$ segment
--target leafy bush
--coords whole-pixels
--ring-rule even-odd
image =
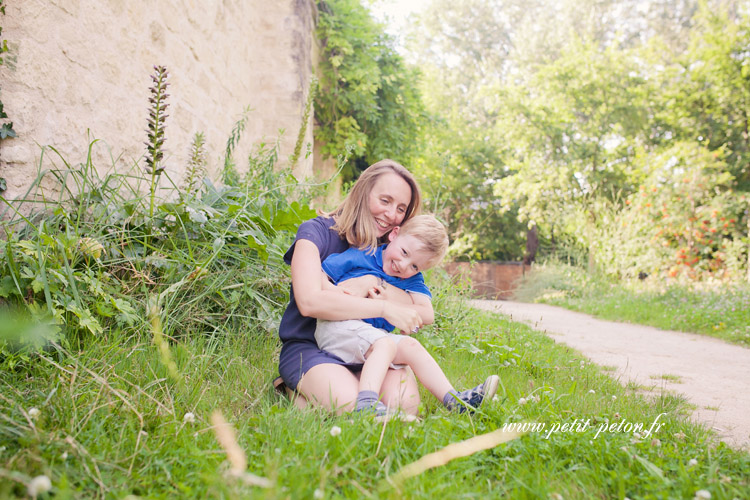
[[[312,194],[299,185],[289,169],[278,167],[278,145],[260,144],[250,156],[246,174],[236,175],[234,184],[217,185],[204,176],[206,169],[202,135],[197,133],[184,182],[180,189],[158,165],[159,147],[150,148],[147,164],[143,169],[137,164],[129,172],[108,171],[101,176],[91,157],[97,141],[91,142],[87,158],[74,168],[52,148],[43,148],[57,155],[63,166],[40,173],[31,191],[35,203],[30,216],[23,216],[19,208],[26,201],[12,202],[1,199],[14,215],[0,223],[6,238],[0,250],[0,307],[21,309],[35,321],[54,325],[46,337],[50,340],[59,340],[62,346],[79,348],[88,338],[116,332],[139,335],[150,330],[150,317],[155,309],[167,336],[203,334],[214,336],[235,332],[245,334],[249,324],[261,332],[274,332],[287,296],[288,270],[281,259],[299,223],[315,214],[308,204]],[[28,359],[35,345],[22,346],[18,341],[0,337],[0,352],[9,367]],[[59,184],[59,199],[44,197],[40,187],[51,179]],[[156,185],[165,179],[173,185],[158,197]],[[235,145],[240,136],[236,127],[231,140]]]
[[[712,278],[740,280],[744,277],[742,270],[747,259],[743,231],[747,224],[747,216],[744,212],[748,200],[744,194],[736,195],[732,188],[733,180],[719,154],[692,143],[680,143],[664,151],[643,156],[639,160],[650,174],[634,193],[625,198],[623,207],[618,211],[616,206],[599,222],[597,239],[597,258],[609,274],[632,278],[643,272],[671,277],[685,277],[691,280]]]

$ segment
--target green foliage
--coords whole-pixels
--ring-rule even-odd
[[[542,252],[562,252],[576,259],[583,248],[591,266],[613,274],[627,276],[648,269],[670,272],[664,265],[680,247],[676,242],[653,240],[636,229],[648,227],[645,219],[631,230],[622,228],[623,219],[634,215],[624,202],[639,192],[657,187],[676,222],[698,217],[684,199],[667,200],[667,195],[680,196],[679,189],[660,185],[653,164],[688,155],[704,163],[693,167],[717,178],[703,183],[703,201],[727,220],[736,219],[735,229],[713,227],[723,231],[720,243],[711,247],[691,246],[704,265],[695,279],[731,270],[732,279],[740,279],[748,267],[746,256],[750,238],[741,200],[748,191],[748,110],[747,47],[750,34],[750,16],[737,6],[715,1],[698,2],[687,0],[672,4],[626,0],[547,3],[491,0],[454,2],[435,0],[414,29],[412,51],[426,76],[421,87],[429,110],[444,129],[445,140],[430,139],[429,151],[445,153],[446,160],[428,153],[423,156],[431,184],[450,186],[446,199],[470,197],[472,209],[497,206],[509,216],[539,227]],[[516,241],[519,231],[513,224],[496,225],[494,235],[479,224],[464,223],[454,234],[458,255],[485,259],[505,241]],[[454,155],[472,141],[483,144],[481,150],[492,154],[464,155],[459,175],[449,174]],[[721,158],[728,177],[714,166],[711,153]],[[703,148],[711,154],[692,155],[694,148]],[[483,177],[487,184],[479,187],[477,180]],[[446,173],[437,171],[437,165],[445,166]],[[456,209],[449,215],[463,218]]]
[[[293,152],[289,160],[289,165],[290,169],[294,169],[296,166],[300,156],[311,113],[313,109],[313,105],[318,91],[318,81],[316,77],[312,77],[308,91],[308,95],[305,102],[305,106],[301,122],[301,126],[297,138]],[[308,148],[307,155],[311,154],[311,152]]]
[[[0,252],[0,301],[15,307],[37,323],[52,324],[56,341],[64,348],[78,348],[101,336],[120,331],[139,336],[151,329],[149,317],[155,308],[169,337],[200,334],[223,335],[251,317],[265,331],[274,331],[285,301],[286,269],[281,258],[298,224],[316,214],[308,205],[310,197],[287,169],[277,168],[278,146],[259,145],[248,159],[248,171],[233,184],[217,186],[205,177],[206,163],[202,133],[196,133],[181,189],[160,199],[154,186],[160,176],[169,176],[160,164],[163,143],[166,71],[157,67],[149,125],[150,147],[143,170],[137,164],[128,172],[105,171],[92,163],[97,140],[90,144],[86,160],[73,167],[53,148],[43,148],[42,155],[54,153],[62,165],[40,173],[29,197],[14,203],[0,198],[15,215],[0,223],[6,238]],[[33,343],[25,346],[17,342],[0,348],[0,360],[8,367],[30,359],[39,346]],[[59,197],[42,196],[41,186],[57,182]],[[238,124],[230,137],[229,154],[238,141],[241,128]],[[30,216],[22,216],[21,205],[34,202]]]
[[[392,47],[393,43],[358,0],[327,0],[318,2],[320,15],[316,33],[322,44],[320,71],[320,91],[315,99],[316,139],[321,140],[323,157],[335,157],[351,147],[353,161],[342,173],[345,182],[356,179],[361,169],[383,158],[393,158],[407,165],[418,150],[419,129],[424,115],[419,94],[416,88],[417,72],[406,65]]]
[[[679,143],[667,150],[645,156],[639,160],[650,174],[637,191],[627,197],[622,208],[611,218],[601,224],[602,233],[597,237],[598,254],[605,270],[614,275],[634,277],[640,272],[672,277],[683,276],[693,280],[713,278],[738,281],[745,277],[740,271],[746,261],[743,231],[747,224],[745,209],[747,205],[745,194],[738,196],[733,190],[734,180],[718,152],[711,152],[692,143]]]
[[[493,192],[493,183],[505,174],[496,167],[501,163],[494,143],[479,133],[466,133],[460,124],[441,122],[429,123],[425,128],[428,132],[423,159],[413,165],[412,169],[420,181],[420,186],[426,199],[425,210],[438,215],[447,222],[451,243],[449,257],[458,260],[516,260],[523,254],[526,226],[517,219],[515,211],[504,212],[502,202]]]

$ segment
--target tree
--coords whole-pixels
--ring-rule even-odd
[[[317,31],[322,47],[319,67],[321,88],[315,101],[316,138],[323,143],[322,152],[325,157],[334,157],[351,148],[352,158],[343,174],[345,181],[354,180],[364,167],[385,157],[393,158],[408,164],[419,149],[419,135],[424,113],[416,83],[418,76],[415,70],[406,66],[395,50],[391,39],[358,0],[326,0],[318,2],[320,16]]]

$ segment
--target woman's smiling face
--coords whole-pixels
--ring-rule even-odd
[[[369,208],[375,222],[378,232],[378,237],[381,237],[402,223],[411,200],[412,196],[411,186],[397,173],[387,173],[380,176],[375,183],[369,195]]]

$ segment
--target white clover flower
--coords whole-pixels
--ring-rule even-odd
[[[527,403],[527,399],[522,397],[522,398],[519,399],[518,402],[519,405],[525,405]]]
[[[45,475],[41,475],[36,477],[35,477],[29,482],[28,487],[28,493],[32,498],[36,498],[40,494],[44,493],[48,491],[52,488],[51,480]]]
[[[68,452],[66,451],[64,452],[63,452],[61,456],[62,460],[67,460],[68,456]]]
[[[28,414],[31,419],[33,420],[37,418],[38,418],[41,413],[42,412],[38,409],[39,408],[33,407],[28,410]]]
[[[561,494],[557,493],[553,493],[550,495],[550,499],[553,500],[564,500],[563,496]]]
[[[492,401],[495,402],[499,400],[497,395],[495,395],[492,397]]]
[[[330,434],[335,437],[341,434],[342,430],[339,426],[333,426],[330,430]]]
[[[688,466],[691,467],[698,465],[698,461],[695,459],[690,459],[688,462]]]
[[[651,442],[651,446],[654,447],[659,447],[661,446],[661,442],[660,440],[655,438]]]
[[[324,492],[320,489],[319,488],[314,491],[313,496],[316,499],[320,499],[324,498]]]
[[[711,498],[711,493],[706,490],[702,489],[695,492],[694,500],[707,500]]]
[[[687,437],[686,436],[684,433],[680,432],[673,434],[673,437],[679,440],[683,440]]]
[[[195,422],[195,417],[194,413],[190,412],[185,413],[185,414],[183,418],[183,423],[187,423],[191,424]]]
[[[612,395],[611,399],[613,400],[611,401],[615,401],[617,398],[617,396],[616,395]]]
[[[590,395],[591,394],[596,394],[595,390],[592,389],[588,391]]]

